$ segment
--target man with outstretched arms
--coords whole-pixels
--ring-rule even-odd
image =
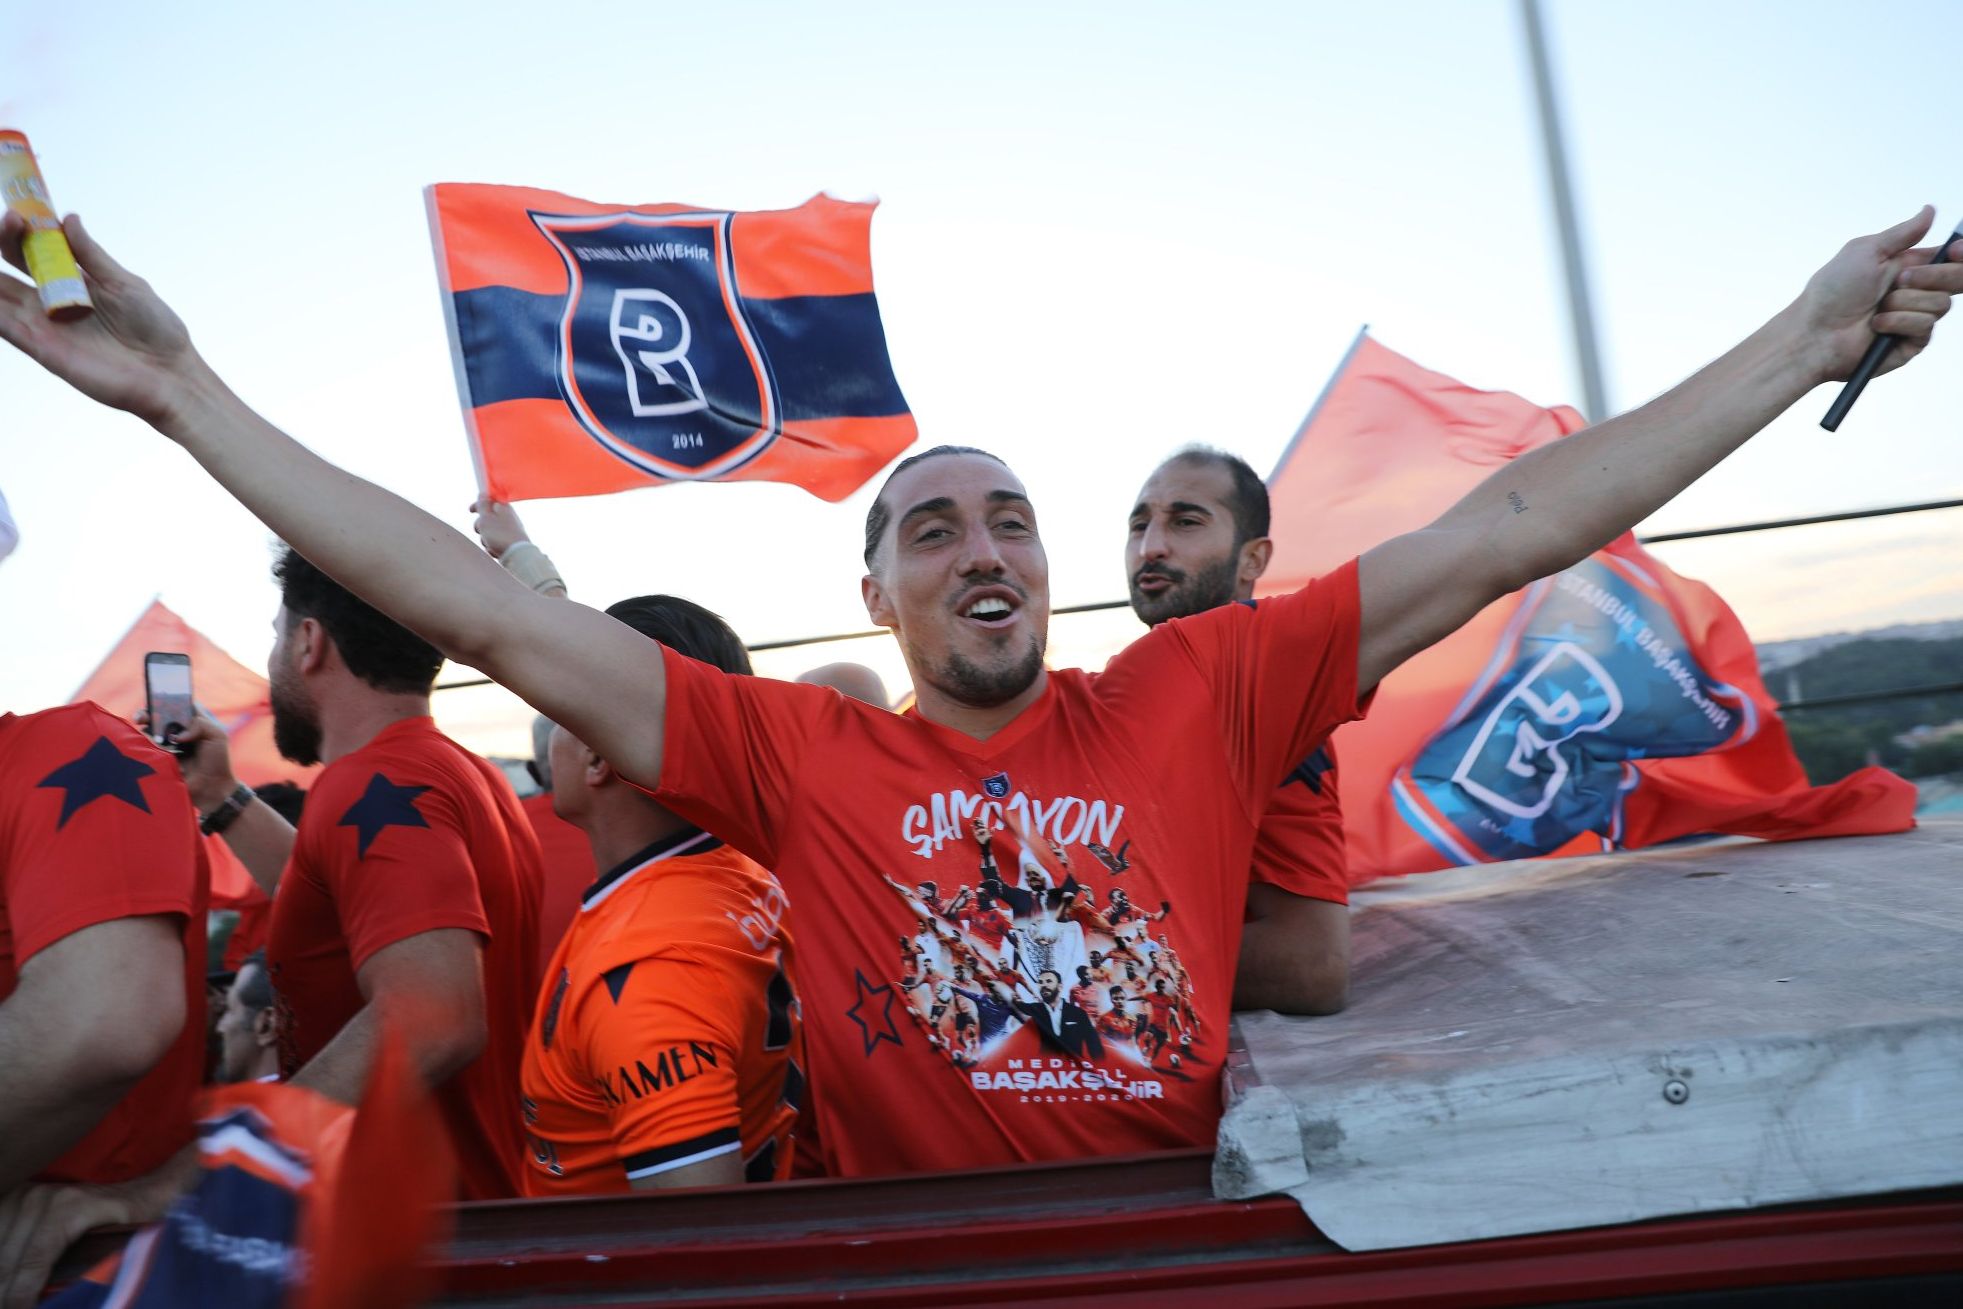
[[[205,1050],[205,933],[209,872],[195,817],[171,759],[130,725],[90,703],[81,703],[24,715],[0,714],[0,1251],[25,1197],[15,1190],[27,1181],[111,1184],[142,1178],[166,1162],[191,1138],[193,1099],[202,1078]],[[0,1266],[0,1290],[12,1271]]]
[[[1928,266],[1933,250],[1910,250],[1934,216],[1929,211],[1887,232],[1848,243],[1792,304],[1719,361],[1645,407],[1519,457],[1428,527],[1387,542],[1295,593],[1213,610],[1148,632],[1096,675],[1043,667],[1049,606],[1047,562],[1029,492],[997,458],[941,446],[897,465],[868,513],[862,593],[872,620],[895,631],[914,683],[915,709],[901,717],[818,688],[732,676],[664,649],[597,611],[537,596],[436,519],[322,461],[249,410],[202,362],[175,316],[73,221],[67,226],[98,308],[78,323],[52,323],[25,282],[0,281],[0,335],[88,394],[150,420],[295,547],[450,654],[512,688],[677,813],[773,869],[793,903],[807,963],[800,981],[814,1085],[853,1088],[820,1104],[819,1124],[834,1171],[852,1176],[1202,1145],[1212,1141],[1221,1106],[1217,1079],[1254,838],[1279,779],[1314,751],[1388,671],[1504,594],[1573,563],[1644,518],[1817,384],[1850,372],[1876,330],[1900,336],[1891,364],[1918,353],[1963,281],[1963,265]],[[1178,1068],[1148,1068],[1134,1050],[1073,1059],[1050,1048],[1020,1014],[965,1068],[906,1020],[892,942],[913,925],[906,901],[884,879],[958,885],[978,864],[970,826],[978,815],[1000,837],[1121,852],[1131,901],[1178,908],[1164,924],[1189,980],[1198,1033]],[[1039,978],[1004,980],[1024,1006],[1039,1003]],[[17,245],[22,227],[10,218],[0,248]]]
[[[443,735],[430,717],[429,696],[443,658],[430,644],[367,605],[288,547],[274,566],[282,597],[268,669],[276,746],[300,764],[324,763],[296,828],[232,778],[225,738],[217,724],[201,715],[183,737],[198,747],[183,770],[192,800],[272,898],[266,953],[278,1005],[281,1073],[288,1079],[350,1104],[359,1100],[386,1016],[401,1024],[407,1050],[432,1086],[455,1148],[462,1199],[495,1199],[519,1194],[525,1144],[514,1114],[522,1043],[537,991],[540,858],[536,839],[503,772]]]
[[[1328,1014],[1342,1009],[1347,997],[1349,945],[1348,896],[1343,831],[1332,748],[1324,743],[1292,769],[1271,798],[1257,835],[1234,986],[1234,1009],[1271,1009],[1290,1014]],[[1226,452],[1195,446],[1179,451],[1153,471],[1130,514],[1125,558],[1131,607],[1138,618],[1152,627],[1236,602],[1248,603],[1272,553],[1267,487],[1244,461]]]
[[[806,1086],[793,954],[782,891],[770,873],[723,842],[664,808],[561,726],[551,736],[554,811],[586,833],[599,869],[548,966],[523,1056],[522,1111],[529,1148],[528,1195],[596,1194],[784,1179],[792,1172],[793,1139]],[[740,641],[719,617],[682,599],[650,595],[617,603],[606,612],[642,635],[730,674],[748,674],[751,665]]]

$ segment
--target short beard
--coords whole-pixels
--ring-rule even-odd
[[[1129,585],[1131,607],[1138,618],[1149,626],[1156,626],[1171,619],[1192,616],[1225,605],[1234,599],[1237,585],[1238,556],[1236,552],[1191,574],[1171,568],[1141,569],[1140,573],[1155,573],[1169,578],[1173,585],[1156,596],[1145,595],[1139,588],[1138,574],[1134,575]]]
[[[1029,689],[1042,672],[1044,649],[1040,642],[1032,640],[1023,658],[1012,664],[992,669],[985,669],[960,655],[951,655],[932,680],[936,688],[963,704],[976,708],[992,708],[1011,701]]]
[[[320,763],[322,731],[313,707],[289,692],[277,681],[270,688],[274,743],[282,757],[301,766],[311,766]]]

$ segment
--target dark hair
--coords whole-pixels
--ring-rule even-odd
[[[375,690],[393,693],[428,694],[444,661],[437,648],[376,610],[319,570],[290,546],[284,546],[271,571],[280,586],[289,624],[306,617],[320,622],[352,674]]]
[[[891,511],[885,500],[885,491],[893,479],[916,464],[935,457],[954,455],[978,455],[995,461],[1006,469],[1006,462],[991,452],[976,447],[963,445],[940,445],[904,459],[888,474],[868,511],[865,526],[864,563],[869,572],[874,569],[876,556],[887,526],[891,520]]]
[[[669,595],[648,595],[628,598],[606,608],[606,614],[683,655],[709,664],[729,674],[750,675],[752,670],[748,654],[741,640],[720,616],[693,602]]]
[[[235,980],[234,987],[239,993],[241,1005],[254,1013],[270,1008],[276,1002],[264,948],[253,951],[241,963],[238,976],[245,976],[247,968],[256,968],[256,972],[250,975],[242,985]]]
[[[1250,541],[1269,536],[1271,522],[1269,497],[1266,485],[1245,460],[1227,451],[1201,444],[1184,446],[1167,459],[1166,463],[1181,463],[1222,468],[1228,473],[1232,484],[1227,503],[1235,523],[1236,549]]]
[[[277,781],[254,788],[254,794],[283,818],[288,824],[297,828],[303,814],[307,793],[303,788],[291,781]]]

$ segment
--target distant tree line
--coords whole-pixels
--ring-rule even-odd
[[[1843,778],[1874,759],[1910,778],[1963,772],[1963,735],[1929,741],[1911,748],[1899,744],[1895,738],[1917,726],[1941,726],[1963,720],[1963,693],[1797,711],[1784,717],[1792,742],[1812,782],[1823,784]],[[1793,666],[1801,698],[1805,700],[1963,681],[1963,638],[1928,640],[1894,638],[1854,640],[1816,654]],[[1782,670],[1768,675],[1767,685],[1777,699],[1787,699],[1789,673]]]

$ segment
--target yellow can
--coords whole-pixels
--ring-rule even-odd
[[[26,137],[17,131],[0,130],[0,193],[8,209],[21,213],[30,227],[23,244],[23,254],[47,312],[55,318],[75,318],[91,312],[92,303]]]

